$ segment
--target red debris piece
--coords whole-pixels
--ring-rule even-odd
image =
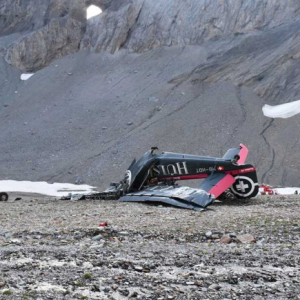
[[[264,185],[260,185],[259,187],[261,191],[261,193],[260,191],[261,195],[277,195],[277,192],[274,190],[273,190],[271,186],[263,184]]]
[[[108,226],[108,222],[102,222],[104,223],[100,223],[99,226],[100,227],[104,227]]]

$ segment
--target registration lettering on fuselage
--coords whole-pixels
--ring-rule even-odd
[[[215,167],[206,167],[208,168],[202,167],[204,168],[197,168],[196,171],[197,174],[204,173],[214,172],[216,169]]]

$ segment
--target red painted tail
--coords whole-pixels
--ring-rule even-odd
[[[245,145],[241,144],[240,143],[240,148],[239,157],[240,157],[238,161],[237,160],[238,164],[245,164],[249,151],[247,147]]]

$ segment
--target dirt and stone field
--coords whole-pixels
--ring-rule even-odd
[[[300,249],[300,223],[299,219],[300,207],[300,198],[296,196],[285,196],[265,197],[244,201],[232,201],[215,203],[208,211],[198,212],[178,209],[170,207],[120,203],[116,201],[84,201],[78,202],[64,201],[33,195],[22,195],[22,201],[0,203],[0,299],[176,299],[299,299],[300,283],[299,255]],[[98,227],[103,222],[109,223],[107,227]]]

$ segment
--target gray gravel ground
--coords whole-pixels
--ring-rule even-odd
[[[299,198],[295,196],[287,197],[262,197],[246,201],[233,201],[216,203],[206,212],[197,212],[162,206],[152,206],[141,204],[129,204],[110,201],[65,202],[50,198],[33,195],[23,196],[23,201],[0,203],[0,299],[224,299],[299,299],[300,281],[299,257],[300,241],[299,234],[300,230],[299,215],[300,211]],[[255,237],[255,242],[242,244],[238,241],[251,236]],[[108,226],[104,228],[99,227],[100,222],[108,222]]]

